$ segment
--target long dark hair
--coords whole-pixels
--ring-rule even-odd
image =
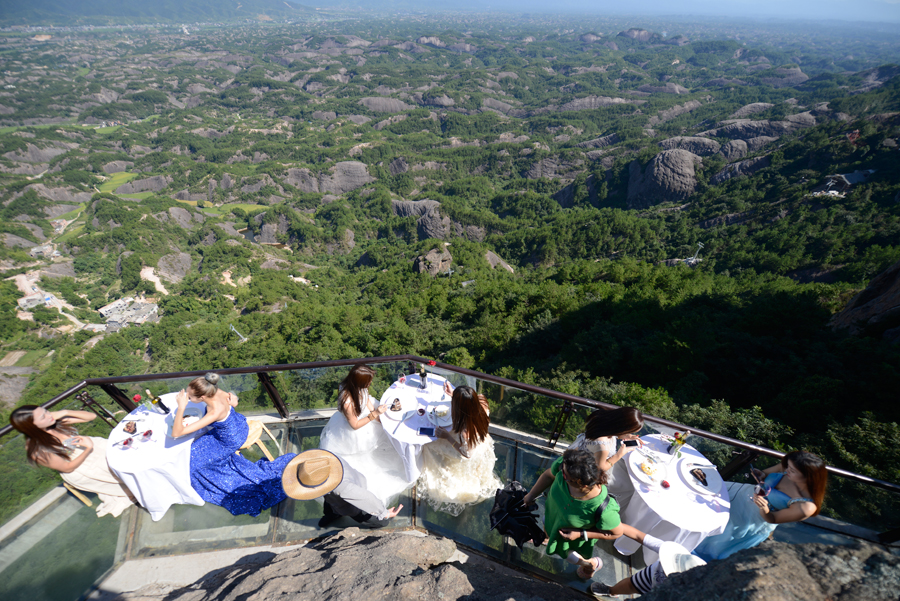
[[[803,450],[789,452],[781,460],[782,467],[786,471],[789,460],[805,478],[807,487],[816,506],[816,512],[812,515],[818,515],[823,505],[827,485],[828,475],[824,461],[816,455]]]
[[[602,437],[619,436],[639,431],[643,426],[644,421],[643,414],[634,407],[621,407],[610,410],[597,410],[587,417],[585,428],[585,438],[595,440]]]
[[[575,449],[570,448],[565,451],[563,455],[563,466],[571,479],[583,486],[588,487],[606,484],[607,480],[606,472],[600,469],[592,453],[584,449],[579,448]]]
[[[339,398],[339,404],[343,403],[345,399],[349,396],[352,401],[356,416],[361,415],[363,407],[362,404],[363,393],[370,385],[375,375],[374,370],[368,366],[363,364],[358,364],[353,366],[348,374],[340,383],[341,391]]]
[[[483,406],[486,402],[485,397],[468,386],[459,386],[453,390],[451,409],[452,424],[455,432],[465,432],[467,442],[472,446],[483,442],[488,433],[489,423],[488,415]]]
[[[34,424],[34,411],[40,407],[34,405],[24,405],[15,409],[10,416],[10,423],[14,429],[24,434],[26,438],[26,452],[29,462],[37,464],[37,458],[45,458],[52,454],[57,455],[67,460],[70,458],[69,451],[59,440],[47,431]],[[60,419],[50,428],[68,436],[77,436],[77,431],[74,427],[65,425]]]

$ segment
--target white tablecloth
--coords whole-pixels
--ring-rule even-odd
[[[418,375],[406,376],[405,383],[396,382],[384,392],[380,400],[381,404],[391,405],[395,399],[400,398],[406,421],[396,421],[385,415],[381,417],[381,422],[390,441],[403,460],[408,480],[411,484],[418,479],[422,468],[422,446],[437,439],[436,437],[419,434],[419,427],[435,427],[427,415],[418,415],[417,409],[421,407],[428,411],[431,406],[441,404],[450,406],[451,400],[443,391],[445,379],[434,374],[427,374],[428,387],[424,391],[418,387],[421,381]]]
[[[177,406],[175,402],[176,393],[168,393],[160,397],[172,412],[168,416],[152,412],[143,414],[140,407],[129,416],[143,416],[143,421],[137,422],[137,434],[133,436],[132,448],[123,448],[119,443],[131,435],[124,432],[125,419],[110,434],[107,458],[110,469],[115,473],[135,496],[142,506],[148,510],[153,521],[159,521],[172,504],[204,505],[204,501],[192,487],[190,479],[190,460],[191,442],[204,430],[176,439],[169,437],[170,428]],[[188,409],[200,409],[201,415],[205,412],[205,403],[189,403]],[[148,430],[153,430],[152,440],[142,442],[140,434]]]
[[[726,485],[722,483],[719,494],[700,494],[691,489],[684,480],[678,468],[681,462],[709,464],[708,460],[689,444],[681,448],[682,458],[673,458],[667,468],[666,480],[671,488],[665,489],[658,485],[648,485],[636,478],[632,471],[627,470],[636,491],[621,518],[623,522],[665,541],[674,541],[691,551],[707,537],[723,532],[729,518],[730,501]],[[669,443],[657,434],[641,437],[645,444],[644,448],[664,454]],[[630,555],[643,546],[627,537],[616,539],[615,547],[624,555]],[[650,565],[659,558],[656,553],[644,547],[643,552],[646,565]],[[633,450],[626,459],[639,459]]]

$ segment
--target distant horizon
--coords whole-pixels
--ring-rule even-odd
[[[437,2],[414,0],[289,0],[293,3],[315,8],[329,8],[354,7],[372,10],[409,10],[427,12],[455,11],[528,13],[537,14],[583,14],[616,16],[652,16],[658,18],[741,18],[787,21],[800,20],[813,22],[828,21],[880,24],[886,21],[900,23],[900,0],[731,0],[726,2],[711,0],[685,0],[676,4],[659,0],[632,0],[625,11],[618,2],[587,2],[583,0],[557,0],[551,5],[544,1],[534,0],[444,0]]]

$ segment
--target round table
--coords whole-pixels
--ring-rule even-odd
[[[389,409],[381,418],[381,422],[388,437],[397,452],[403,460],[408,482],[413,483],[418,479],[422,468],[422,446],[437,439],[437,437],[419,433],[420,428],[437,428],[428,416],[428,412],[435,406],[446,405],[449,409],[451,402],[450,396],[445,394],[443,387],[446,380],[434,374],[427,374],[427,389],[418,388],[422,379],[417,375],[405,376],[405,382],[396,381],[385,391],[380,400],[380,404],[387,404]],[[402,417],[398,420],[389,416],[391,406],[395,399],[399,399],[402,406]],[[443,425],[449,425],[449,416],[439,422]],[[424,415],[419,415],[417,411],[420,407],[426,410]]]
[[[177,406],[175,399],[177,393],[169,393],[159,397],[173,411],[165,415],[139,407],[133,411],[114,428],[109,437],[107,460],[110,468],[134,495],[141,505],[148,510],[153,521],[159,521],[172,504],[204,505],[204,501],[191,485],[190,474],[190,453],[192,440],[206,429],[175,439],[170,436],[172,424]],[[136,435],[128,435],[123,429],[128,418],[138,418]],[[188,403],[188,409],[199,410],[201,417],[205,412],[205,403]],[[141,433],[152,429],[152,438],[142,442]],[[132,445],[126,448],[119,443],[132,436]]]
[[[626,455],[629,476],[636,491],[621,517],[622,521],[645,533],[650,534],[664,541],[674,541],[691,551],[707,537],[723,532],[729,518],[730,500],[725,482],[720,483],[719,490],[701,494],[688,484],[683,473],[682,464],[691,463],[710,465],[709,461],[690,445],[682,446],[680,458],[667,455],[666,450],[670,443],[660,435],[655,434],[642,437],[644,451],[653,451],[653,456],[666,465],[668,489],[658,484],[648,484],[636,475],[642,458],[638,451],[633,451]],[[643,546],[628,537],[621,537],[615,541],[615,548],[624,555],[631,555]],[[659,558],[656,553],[644,547],[643,552],[646,565],[650,565]]]

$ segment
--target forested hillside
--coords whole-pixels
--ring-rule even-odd
[[[416,17],[201,29],[190,34],[164,29],[134,37],[124,29],[74,33],[39,41],[14,33],[0,38],[0,182],[0,265],[7,277],[28,276],[64,302],[71,319],[41,305],[25,312],[15,304],[31,289],[4,279],[0,293],[2,351],[22,351],[28,386],[10,401],[42,403],[85,377],[175,371],[411,353],[613,403],[638,405],[650,413],[778,448],[807,446],[846,468],[899,482],[900,317],[890,313],[850,330],[828,324],[873,278],[900,260],[900,71],[896,39],[870,30],[859,36],[828,30],[749,34],[730,24],[683,24],[665,34],[615,20],[518,19],[468,15],[438,20]],[[96,310],[120,298],[138,296],[158,304],[160,320],[98,334],[83,327],[104,322]],[[28,256],[34,246],[49,243],[57,258]],[[241,344],[230,325],[249,339]]]

